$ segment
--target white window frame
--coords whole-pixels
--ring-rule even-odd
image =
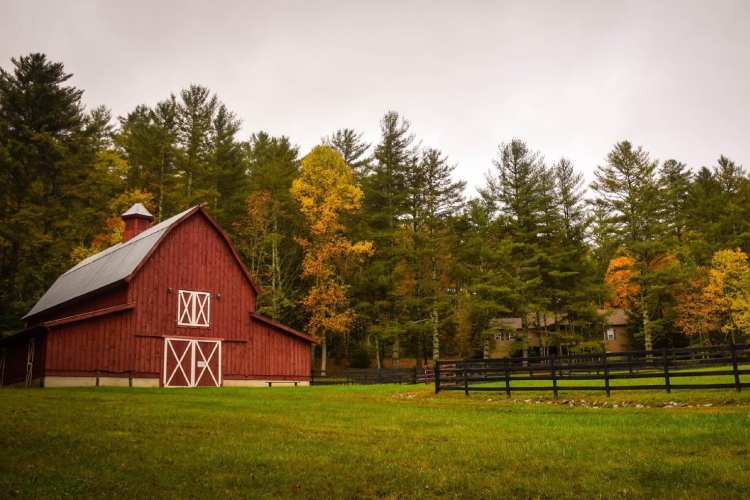
[[[606,332],[606,336],[607,340],[615,340],[616,338],[616,334],[614,328],[608,328]]]
[[[514,333],[508,333],[507,336],[507,340],[515,340],[516,336],[516,334]]]
[[[210,310],[211,294],[207,292],[184,290],[178,290],[178,305],[177,324],[180,326],[203,327],[210,327]]]

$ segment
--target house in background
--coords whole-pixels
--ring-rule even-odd
[[[626,311],[622,309],[597,309],[598,314],[606,316],[606,321],[602,333],[602,339],[607,352],[622,352],[627,350],[627,340],[626,336],[628,319]],[[491,326],[495,331],[495,347],[490,355],[494,358],[508,357],[515,341],[523,332],[522,317],[512,317],[510,318],[496,318],[492,320]],[[558,328],[563,331],[569,329],[569,323],[565,317],[559,320],[557,324],[553,318],[542,318],[542,326],[536,325],[536,317],[529,314],[528,324],[535,325],[528,330],[529,356],[540,355],[543,344],[543,334],[546,326],[547,332],[552,333]]]
[[[26,316],[28,329],[0,340],[0,384],[30,386],[82,386],[95,384],[97,371],[134,371],[133,385],[142,387],[249,386],[280,384],[308,384],[310,377],[310,346],[316,341],[311,337],[255,313],[256,297],[260,292],[225,233],[201,207],[194,207],[152,227],[153,216],[141,205],[136,204],[122,216],[125,223],[123,242],[90,257],[60,276]],[[130,374],[101,373],[101,385],[128,385]]]

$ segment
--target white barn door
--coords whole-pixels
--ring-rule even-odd
[[[165,338],[163,385],[167,387],[221,386],[221,341],[177,338]]]

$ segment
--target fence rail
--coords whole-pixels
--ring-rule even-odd
[[[364,385],[387,384],[415,384],[425,382],[425,370],[422,368],[404,368],[388,369],[385,368],[381,369],[348,369],[326,370],[312,370],[310,385]]]
[[[509,397],[513,391],[552,391],[556,398],[559,391],[579,390],[592,391],[605,391],[608,397],[614,390],[665,390],[668,394],[673,389],[699,389],[732,388],[738,391],[750,387],[750,381],[742,381],[742,377],[750,374],[750,344],[732,344],[719,346],[605,353],[520,358],[516,357],[482,360],[438,361],[434,366],[435,393],[446,390],[464,391],[467,396],[470,391],[482,391],[505,392]],[[731,382],[719,383],[680,383],[680,378],[711,377],[718,376],[730,377]],[[572,381],[585,381],[582,385],[568,383]],[[653,379],[649,383],[639,383],[635,381]],[[631,384],[620,382],[634,380]]]

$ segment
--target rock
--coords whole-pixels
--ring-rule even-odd
[[[531,399],[528,399],[524,400],[524,403],[530,403],[531,401]]]
[[[561,403],[564,405],[569,403],[569,401],[567,400],[565,400]]]
[[[636,404],[635,407],[638,408],[642,408],[645,407],[641,404]]]
[[[612,407],[614,409],[618,408],[620,406],[617,404],[613,404]]]
[[[487,399],[488,402],[491,402],[493,400],[491,399]]]
[[[712,404],[710,403],[706,403],[708,404],[703,404],[704,407],[712,407]]]

